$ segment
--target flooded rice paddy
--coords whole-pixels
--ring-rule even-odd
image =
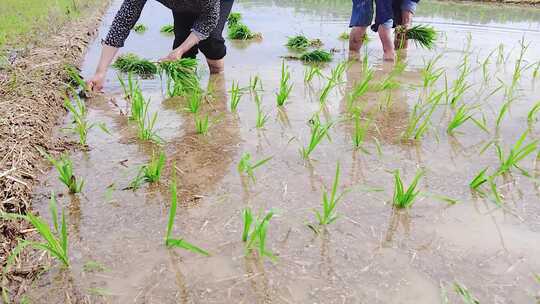
[[[349,56],[346,43],[337,38],[347,29],[351,1],[235,1],[234,11],[243,13],[244,22],[265,38],[259,42],[227,42],[226,73],[211,77],[202,59],[199,64],[202,81],[215,98],[202,108],[213,120],[208,136],[196,135],[192,114],[185,111],[185,100],[178,98],[167,99],[160,78],[140,81],[145,96],[151,98],[151,112],[158,111],[157,132],[166,142],[160,147],[167,155],[167,174],[158,185],[146,185],[137,191],[123,190],[137,174],[138,168],[149,160],[157,146],[140,142],[127,122],[125,100],[114,70],[110,69],[105,96],[87,100],[89,121],[106,123],[111,136],[94,127],[89,134],[89,151],[72,153],[75,174],[86,180],[82,195],[62,195],[57,199],[66,209],[69,230],[71,269],[61,271],[57,265],[38,279],[29,297],[36,303],[459,303],[462,299],[453,289],[456,281],[483,303],[537,303],[540,287],[534,276],[540,273],[540,166],[536,151],[519,163],[530,177],[513,168],[512,174],[498,179],[496,187],[503,203],[498,205],[492,194],[482,196],[469,190],[469,182],[486,166],[492,174],[500,165],[494,145],[485,146],[494,139],[506,153],[526,129],[530,129],[527,142],[539,138],[539,123],[530,127],[526,115],[540,99],[538,79],[534,79],[534,63],[540,61],[540,9],[446,2],[422,1],[414,22],[433,25],[441,34],[434,51],[411,47],[402,57],[406,68],[395,76],[400,87],[380,92],[372,90],[355,102],[372,115],[372,123],[362,150],[354,149],[351,138],[354,131],[347,108],[347,95],[365,74],[362,60],[354,60],[322,106],[318,97],[327,80],[316,76],[310,85],[304,82],[305,65],[299,61],[287,61],[294,86],[285,107],[278,109],[275,102],[280,79],[281,56],[291,55],[285,46],[287,37],[300,33],[324,41],[324,49],[335,49],[334,61],[322,69],[324,75]],[[445,132],[455,110],[444,101],[434,110],[428,133],[416,143],[401,140],[416,104],[434,92],[445,90],[445,76],[441,76],[431,88],[423,89],[426,62],[440,54],[436,67],[444,70],[450,89],[458,78],[465,60],[471,69],[465,80],[470,85],[458,103],[474,106],[473,116],[481,125],[484,117],[487,133],[470,119],[451,137]],[[169,52],[173,38],[159,33],[160,27],[173,21],[168,10],[149,0],[140,21],[150,28],[144,35],[132,33],[122,52],[133,52],[152,60]],[[274,261],[246,254],[242,240],[242,209],[250,206],[256,213],[274,209],[277,214],[269,223],[267,246],[278,258]],[[179,249],[165,249],[164,242],[170,201],[167,183],[174,164],[178,181],[179,201],[174,233],[210,252],[209,258]],[[306,224],[316,222],[314,211],[322,209],[322,192],[331,187],[338,161],[341,165],[340,191],[348,191],[337,207],[339,218],[318,236]],[[244,93],[236,114],[229,111],[229,91],[234,80],[246,87],[256,74],[262,81],[262,109],[270,117],[263,129],[256,129],[256,107],[253,94]],[[399,168],[407,186],[418,170],[426,171],[418,186],[422,193],[411,209],[401,211],[392,207],[394,181],[392,171]],[[365,50],[374,73],[372,84],[378,84],[396,69],[396,64],[383,62],[380,44],[374,33],[368,33],[371,39]],[[318,112],[322,122],[334,121],[327,138],[312,152],[310,161],[303,161],[298,150],[308,144],[311,130],[309,121]],[[50,171],[36,192],[34,205],[45,218],[50,191],[66,192],[55,171]],[[530,45],[521,61],[523,69],[507,113],[500,119],[498,132],[495,127],[512,81],[522,38]],[[247,151],[256,160],[272,157],[269,162],[255,170],[255,183],[236,172],[239,159]],[[98,38],[89,50],[83,66],[83,75],[91,76],[100,51]],[[119,4],[116,0],[104,19],[100,35],[105,33]],[[488,64],[481,64],[491,54]]]

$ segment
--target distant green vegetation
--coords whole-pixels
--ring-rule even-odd
[[[56,0],[52,1],[36,0],[0,0],[0,49],[7,45],[15,47],[19,47],[25,44],[28,40],[41,34],[56,26],[60,25],[66,21],[80,17],[80,10],[100,2],[101,0]]]

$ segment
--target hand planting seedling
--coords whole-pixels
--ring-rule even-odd
[[[160,32],[167,35],[172,35],[174,32],[174,25],[170,24],[169,24],[161,27]]]
[[[145,183],[154,183],[159,182],[163,170],[165,166],[166,161],[165,152],[160,152],[157,156],[153,151],[152,157],[149,163],[145,165],[140,168],[137,175],[133,181],[129,185],[128,189],[137,189],[141,187]]]
[[[300,55],[299,59],[305,62],[310,63],[322,63],[329,62],[331,61],[333,57],[332,53],[326,51],[324,50],[318,49],[312,51],[306,52]]]
[[[435,46],[435,42],[437,38],[437,33],[433,27],[425,25],[416,25],[408,29],[402,26],[398,26],[395,30],[397,34],[401,34],[405,33],[405,39],[409,40],[413,40],[418,46],[431,50]]]
[[[238,82],[234,81],[233,80],[231,90],[229,91],[230,95],[230,108],[231,112],[236,112],[240,101],[243,94],[243,91],[239,86]]]
[[[406,190],[401,179],[399,170],[395,170],[393,174],[394,176],[394,193],[392,202],[395,207],[399,209],[407,209],[411,207],[414,203],[419,193],[416,189],[420,179],[423,175],[423,171],[419,171],[416,175],[411,183]]]
[[[324,124],[321,123],[318,115],[317,114],[310,120],[311,126],[311,132],[310,141],[307,147],[303,147],[300,149],[300,153],[303,159],[308,160],[311,154],[319,144],[322,140],[322,139],[326,137],[330,140],[328,132],[331,127],[332,127],[333,123],[331,122]]]
[[[274,261],[277,259],[266,247],[267,232],[270,219],[272,218],[274,214],[273,211],[269,211],[263,218],[258,217],[255,219],[252,212],[250,208],[246,208],[243,212],[243,227],[242,240],[245,244],[246,251],[248,253],[255,249],[258,251],[259,257],[268,257]]]
[[[146,59],[143,59],[132,53],[121,55],[117,58],[112,67],[117,69],[122,72],[126,73],[131,72],[138,75],[142,77],[150,77],[158,73],[157,65],[153,63]]]
[[[337,193],[337,189],[339,185],[340,170],[340,166],[339,162],[338,162],[334,179],[330,196],[327,191],[323,191],[323,206],[322,213],[315,211],[315,212],[319,225],[324,226],[328,225],[335,221],[338,217],[335,209],[342,198],[346,192],[344,192],[338,195]]]
[[[177,207],[177,192],[176,179],[174,175],[170,185],[171,203],[168,220],[165,242],[166,247],[170,248],[174,247],[183,249],[199,254],[206,256],[210,256],[208,252],[188,242],[183,239],[172,238],[172,232],[175,220]],[[174,164],[172,168],[175,168]]]
[[[40,153],[43,156],[54,166],[59,174],[59,179],[68,189],[72,194],[79,193],[81,192],[84,185],[84,179],[77,183],[77,180],[73,173],[73,164],[70,158],[65,154],[61,155],[59,159],[55,159],[45,151],[38,147],[36,148]]]
[[[285,65],[285,61],[282,61],[281,72],[280,85],[278,93],[276,93],[277,103],[278,106],[283,106],[285,103],[293,87],[293,84],[289,84],[290,82],[290,73],[287,66]]]
[[[4,268],[3,273],[5,275],[8,267],[12,264],[17,256],[25,247],[30,246],[38,250],[43,250],[62,263],[66,267],[70,267],[68,252],[68,236],[67,225],[63,208],[61,214],[61,221],[58,220],[58,210],[56,198],[54,192],[52,192],[49,207],[52,220],[52,226],[39,217],[29,212],[26,215],[0,212],[0,218],[8,220],[22,220],[26,221],[33,226],[33,227],[44,240],[44,242],[40,242],[28,240],[21,240],[8,258],[6,267]]]
[[[137,24],[133,27],[133,31],[135,31],[137,33],[141,34],[147,31],[148,28],[143,24],[139,24],[141,23]]]
[[[528,131],[525,131],[511,148],[506,156],[499,144],[495,144],[496,149],[499,160],[500,165],[497,171],[496,175],[510,173],[512,168],[516,168],[523,174],[530,177],[530,174],[519,166],[519,162],[526,158],[530,154],[536,151],[538,147],[539,140],[535,140],[525,145],[523,145],[528,135]]]
[[[267,162],[273,158],[269,157],[259,161],[254,164],[252,163],[251,156],[249,153],[244,153],[241,158],[238,164],[237,169],[239,173],[244,173],[248,175],[252,180],[254,183],[256,180],[254,174],[254,170],[259,167],[263,165]]]

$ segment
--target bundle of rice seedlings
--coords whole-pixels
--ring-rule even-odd
[[[396,29],[396,33],[401,34],[406,32],[406,39],[415,41],[416,45],[427,49],[431,49],[435,46],[435,42],[437,38],[437,34],[434,28],[430,26],[424,25],[416,25],[409,29],[399,25]]]
[[[230,13],[227,20],[228,24],[228,28],[229,28],[236,25],[241,22],[242,17],[241,13],[235,12],[231,13]]]
[[[305,62],[328,62],[332,60],[333,56],[330,52],[325,51],[325,50],[318,49],[312,51],[306,52],[301,55],[299,59],[300,59]]]
[[[151,76],[157,73],[157,66],[153,63],[146,59],[143,59],[132,53],[128,53],[118,57],[112,66],[122,72],[128,73],[131,72],[139,75],[143,77]]]
[[[254,33],[250,30],[248,26],[240,22],[239,22],[229,27],[228,32],[228,38],[234,40],[243,40],[262,39],[262,34],[260,33]]]
[[[165,26],[161,27],[160,32],[166,34],[170,34],[174,33],[174,25],[169,24],[167,25],[163,25]]]
[[[297,36],[289,37],[286,46],[291,49],[296,50],[304,50],[310,47],[320,47],[324,44],[323,43],[319,38],[310,40],[306,36],[302,35],[295,35]]]
[[[137,33],[143,33],[147,31],[147,27],[143,24],[137,24],[133,27],[133,31],[135,31]]]
[[[167,91],[169,96],[181,96],[186,95],[189,93],[200,92],[200,88],[199,79],[197,75],[197,67],[198,63],[196,59],[188,58],[181,58],[179,60],[159,63],[159,71],[160,75],[164,74],[168,77],[167,82]]]

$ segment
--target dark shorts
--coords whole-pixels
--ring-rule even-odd
[[[222,35],[223,30],[233,5],[234,0],[222,0],[220,3],[220,14],[218,23],[215,29],[212,31],[207,39],[201,41],[187,52],[183,54],[183,58],[195,58],[199,50],[204,54],[207,59],[218,60],[224,58],[226,54],[225,40]],[[181,45],[191,33],[192,26],[199,16],[200,15],[186,12],[173,12],[175,39],[173,45],[173,49]]]

